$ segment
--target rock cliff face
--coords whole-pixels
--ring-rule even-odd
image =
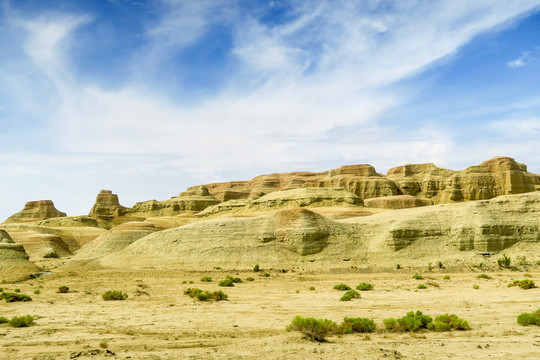
[[[57,210],[51,200],[42,200],[38,201],[31,201],[26,203],[23,209],[19,212],[9,217],[4,223],[11,223],[30,222],[42,220],[51,218],[60,217],[66,217],[66,213]]]
[[[123,216],[127,208],[119,204],[119,200],[117,195],[112,193],[112,191],[108,190],[101,190],[99,194],[97,195],[95,203],[90,212],[89,215],[91,217],[103,219],[111,219],[119,216]]]
[[[28,262],[29,257],[25,251],[24,246],[20,244],[16,244],[8,233],[4,230],[0,229],[0,278],[8,280],[12,280],[23,277],[36,272],[41,269],[29,261]]]
[[[398,195],[394,196],[390,196],[375,198],[366,199],[364,203],[366,207],[380,208],[393,209],[401,209],[433,205],[433,202],[429,199],[424,199],[409,195]]]

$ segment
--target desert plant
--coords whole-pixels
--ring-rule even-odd
[[[254,272],[259,272],[260,270],[259,264],[256,264],[253,269]]]
[[[116,300],[123,300],[127,299],[128,295],[125,293],[121,291],[115,290],[109,290],[102,294],[102,298],[107,301]]]
[[[523,279],[525,280],[515,280],[511,283],[507,285],[507,287],[511,287],[518,286],[522,289],[526,290],[528,289],[535,288],[536,286],[533,280],[527,279]]]
[[[208,276],[204,276],[199,280],[202,282],[210,282],[212,281],[212,277]]]
[[[339,326],[334,322],[327,319],[317,319],[309,317],[303,318],[305,317],[297,316],[292,320],[291,324],[286,327],[286,331],[298,331],[304,334],[308,339],[321,342],[324,341],[327,335],[337,332]]]
[[[268,277],[270,277],[270,274],[266,272],[261,276]]]
[[[481,274],[476,277],[480,279],[485,279],[489,280],[493,278],[491,277],[486,274]]]
[[[36,289],[32,292],[37,295],[41,293],[42,292],[38,289]]]
[[[416,313],[412,311],[407,313],[407,315],[399,319],[391,318],[384,319],[383,323],[388,331],[407,331],[414,332],[422,328],[426,329],[429,327],[433,320],[430,316],[424,315],[419,309]]]
[[[6,317],[0,316],[0,324],[6,323],[10,322],[9,321]]]
[[[399,264],[397,264],[396,267],[397,271],[398,270],[402,269],[401,265]]]
[[[418,284],[417,289],[427,289],[427,286],[421,283],[422,284]]]
[[[434,321],[429,324],[428,328],[432,330],[439,331],[462,330],[466,330],[471,329],[467,321],[453,314],[445,314],[443,315],[436,316]]]
[[[343,291],[351,290],[351,287],[343,283],[342,283],[335,285],[333,288],[333,289]]]
[[[354,298],[361,298],[360,294],[354,290],[351,289],[347,291],[346,292],[340,299],[340,301],[350,301]]]
[[[503,254],[503,257],[498,259],[497,262],[499,267],[502,268],[510,268],[511,264],[511,258],[507,256],[505,255],[507,254]]]
[[[444,269],[444,266],[442,262],[440,261],[438,261],[438,265],[439,269]]]
[[[341,328],[344,333],[350,333],[354,332],[367,333],[373,332],[376,328],[376,324],[372,319],[366,318],[349,318],[345,317],[341,325]]]
[[[196,298],[201,301],[205,301],[210,300],[219,301],[224,300],[228,298],[228,294],[227,296],[222,290],[212,292],[208,291],[204,291],[200,289],[194,288],[188,288],[184,293],[189,296],[193,298]]]
[[[225,287],[233,287],[234,285],[234,283],[231,277],[227,277],[227,278],[223,280],[218,283],[218,286]]]
[[[227,276],[226,278],[231,280],[234,283],[243,283],[242,279],[238,277]]]
[[[34,319],[31,315],[28,315],[19,317],[14,317],[8,322],[11,326],[19,328],[20,327],[27,327],[31,325],[34,321]]]
[[[383,319],[383,323],[386,329],[390,331],[398,331],[399,329],[399,324],[395,318],[385,318],[387,319]]]
[[[252,277],[248,277],[247,276],[246,281],[253,281],[256,280]]]
[[[481,287],[477,284],[473,284],[473,289],[478,289]]]
[[[0,299],[5,299],[6,302],[16,302],[20,301],[23,302],[32,301],[32,299],[30,296],[23,294],[2,292],[4,293],[0,293]]]
[[[525,326],[533,325],[537,325],[540,326],[540,308],[535,311],[531,313],[523,313],[518,316],[517,319],[518,324]]]
[[[14,290],[15,293],[19,293],[22,291],[18,288],[17,288],[15,289]]]
[[[69,291],[69,287],[67,286],[61,286],[59,287],[57,292],[60,293],[68,293]]]
[[[363,282],[356,287],[356,289],[362,291],[366,291],[373,290],[374,286],[374,285],[369,283]]]
[[[411,278],[418,280],[422,280],[423,278],[424,277],[420,274],[416,274]]]
[[[445,280],[450,280],[450,276],[448,275],[446,275],[442,278]]]
[[[316,288],[312,286],[308,289],[311,291],[314,291],[315,289]]]

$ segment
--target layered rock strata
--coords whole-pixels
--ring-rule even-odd
[[[41,269],[29,261],[29,257],[25,251],[23,244],[16,244],[8,233],[4,230],[0,229],[0,278],[8,280],[12,280],[27,276],[40,270]]]
[[[26,203],[23,209],[19,212],[9,217],[4,223],[11,223],[32,222],[51,218],[62,217],[66,217],[66,213],[57,210],[51,200],[42,200],[38,201],[31,201]]]

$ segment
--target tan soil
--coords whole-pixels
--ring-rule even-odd
[[[538,359],[540,354],[540,327],[517,325],[516,318],[520,313],[533,311],[540,307],[540,288],[526,290],[505,287],[513,279],[531,278],[540,284],[540,268],[534,265],[529,272],[501,271],[477,271],[466,268],[465,272],[423,271],[424,281],[411,278],[416,271],[409,269],[383,273],[360,273],[353,269],[347,273],[304,273],[300,270],[283,273],[272,270],[269,278],[261,277],[262,272],[216,270],[203,273],[165,270],[109,270],[66,267],[55,269],[53,274],[18,284],[0,284],[7,292],[17,288],[33,297],[33,301],[25,303],[0,303],[0,316],[9,317],[30,314],[36,318],[35,325],[28,328],[13,328],[6,324],[0,326],[0,359],[261,359]],[[366,336],[362,334],[331,336],[323,344],[310,341],[295,332],[286,332],[285,328],[296,315],[331,319],[340,323],[344,317],[369,317],[380,323],[386,317],[399,317],[412,310],[420,310],[432,316],[451,312],[469,321],[471,331],[402,333],[377,332]],[[226,291],[230,300],[216,303],[195,301],[183,294],[187,287]],[[331,288],[342,281],[353,287],[363,281],[374,283],[374,291],[361,292],[362,298],[347,302],[338,301],[343,293]],[[216,283],[229,274],[245,278],[252,275],[256,281],[242,283],[232,288],[219,288]],[[100,295],[111,288],[128,292],[129,298],[125,301],[103,301]],[[416,290],[417,284],[437,282],[441,287],[428,286],[427,290]],[[65,295],[56,292],[61,285],[69,286],[71,291]],[[477,275],[483,272],[489,274],[493,280],[478,279]],[[205,283],[199,280],[204,275],[213,276],[213,282]],[[479,284],[481,289],[473,290],[473,284]],[[40,289],[41,294],[33,295],[34,289]],[[443,275],[449,275],[451,280],[443,280]],[[191,279],[195,284],[181,283]]]

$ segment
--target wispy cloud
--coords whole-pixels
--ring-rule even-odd
[[[511,68],[518,68],[522,67],[526,65],[531,61],[536,59],[531,55],[531,52],[523,52],[520,57],[514,60],[507,62],[507,66]]]

